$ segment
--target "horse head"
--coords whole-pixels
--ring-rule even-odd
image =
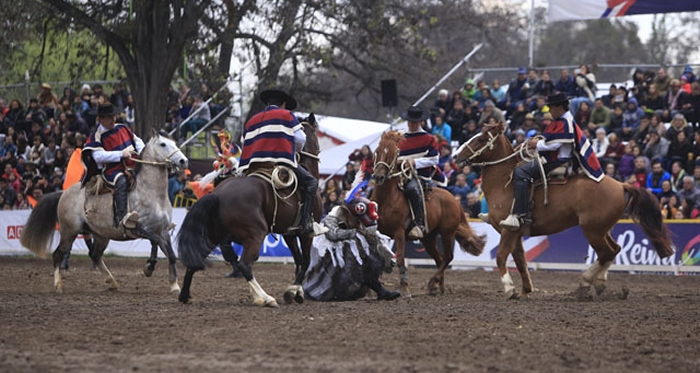
[[[188,165],[188,159],[181,151],[174,140],[169,137],[165,132],[153,130],[151,138],[146,145],[141,155],[141,159],[144,161],[151,162],[154,164],[160,164],[174,167],[178,169],[185,169]]]
[[[491,151],[496,145],[498,139],[503,137],[505,130],[505,125],[501,122],[497,122],[491,118],[489,123],[484,125],[480,133],[474,136],[458,148],[455,153],[454,160],[457,165],[461,167],[465,164],[472,164],[492,160],[494,157],[501,156]]]
[[[309,116],[301,120],[300,122],[302,125],[307,140],[304,147],[303,151],[317,156],[320,151],[317,132],[318,128],[318,124],[315,116],[312,112]]]
[[[373,176],[377,185],[381,185],[395,173],[396,164],[400,152],[399,143],[405,137],[400,133],[396,131],[388,131],[383,133],[380,142],[377,147],[374,154],[374,169]]]

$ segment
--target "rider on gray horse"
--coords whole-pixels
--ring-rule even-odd
[[[98,107],[97,112],[98,125],[87,140],[82,153],[82,160],[86,170],[82,182],[83,187],[95,174],[101,173],[103,179],[114,188],[114,218],[115,226],[121,226],[126,229],[135,229],[138,221],[138,211],[127,212],[127,178],[125,174],[127,168],[134,169],[135,163],[131,158],[137,156],[144,148],[144,143],[139,137],[135,135],[129,127],[121,123],[116,123],[117,112],[112,104],[103,104]]]

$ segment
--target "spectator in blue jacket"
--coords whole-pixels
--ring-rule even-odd
[[[652,193],[658,197],[662,192],[662,182],[666,180],[671,181],[671,174],[664,170],[661,160],[656,159],[652,161],[652,170],[647,177],[646,184],[647,190]]]
[[[631,128],[633,132],[636,132],[639,127],[641,120],[645,114],[643,110],[639,107],[637,99],[633,97],[628,100],[627,106],[627,110],[623,114],[623,127],[627,126]]]
[[[445,123],[443,117],[439,115],[435,115],[433,119],[433,128],[431,134],[435,135],[439,135],[443,138],[449,143],[451,143],[452,128],[449,123]]]

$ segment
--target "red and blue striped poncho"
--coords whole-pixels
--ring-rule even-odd
[[[437,184],[441,186],[446,186],[446,178],[438,166],[439,151],[435,137],[428,133],[421,130],[416,132],[409,132],[405,134],[405,138],[399,143],[399,161],[410,159],[415,159],[417,173],[422,179],[432,180]]]
[[[98,129],[92,133],[86,142],[83,148],[83,153],[89,153],[96,150],[115,151],[121,151],[129,147],[136,149],[136,143],[132,130],[127,126],[118,122],[113,129],[107,129],[99,125]],[[105,164],[101,174],[108,183],[113,184],[120,175],[124,172],[126,168],[135,168],[135,163],[132,159],[127,159]]]
[[[240,171],[245,171],[252,164],[270,162],[277,164],[285,164],[293,167],[297,166],[295,158],[295,145],[294,132],[302,128],[300,122],[290,111],[274,106],[268,106],[266,109],[252,117],[245,125],[243,133],[243,148],[239,167]]]
[[[545,129],[543,133],[545,144],[554,142],[571,143],[575,146],[573,153],[578,165],[582,168],[585,174],[594,181],[599,182],[603,179],[604,175],[602,168],[589,141],[576,123],[568,111],[566,114],[551,123]],[[549,161],[557,160],[558,151],[552,151],[541,154]]]

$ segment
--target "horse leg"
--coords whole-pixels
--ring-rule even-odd
[[[158,242],[155,240],[150,240],[151,246],[151,251],[150,256],[144,268],[143,272],[146,277],[151,277],[157,263],[157,258]]]
[[[98,264],[95,258],[96,253],[95,250],[94,240],[92,234],[90,233],[83,233],[83,239],[88,249],[88,254],[91,259],[93,263],[93,270],[97,270],[98,268]]]
[[[518,299],[518,294],[516,290],[512,279],[506,265],[508,256],[510,255],[517,243],[517,241],[522,239],[519,233],[506,230],[501,230],[501,238],[496,258],[497,265],[501,276],[501,282],[504,288],[504,293],[508,299]]]
[[[99,270],[106,276],[105,283],[108,284],[108,290],[118,290],[119,285],[115,278],[106,266],[103,260],[103,254],[108,245],[109,239],[104,238],[100,237],[94,237],[95,254],[95,258],[96,258]]]
[[[522,239],[516,240],[516,245],[515,249],[512,254],[517,268],[521,276],[522,284],[522,293],[526,296],[533,291],[533,287],[531,278],[528,267],[527,262],[525,255],[525,251],[523,246]]]
[[[242,273],[248,284],[250,290],[253,296],[253,303],[258,306],[262,306],[278,308],[279,306],[275,299],[266,293],[255,279],[252,272],[252,266],[255,259],[256,259],[262,243],[262,239],[250,239],[243,243],[243,254],[239,266]]]
[[[433,231],[422,239],[421,242],[428,253],[435,262],[438,270],[430,280],[428,286],[428,291],[430,295],[437,295],[440,290],[444,293],[442,265],[443,260],[437,247],[437,232]]]
[[[179,293],[180,289],[177,279],[177,258],[174,252],[171,241],[169,231],[163,231],[160,236],[159,245],[162,251],[168,259],[169,269],[169,277],[170,293]]]
[[[601,236],[597,231],[593,231],[589,228],[583,228],[584,234],[599,258],[583,273],[577,292],[577,297],[582,298],[587,297],[591,286],[595,287],[597,294],[601,294],[605,289],[605,284],[607,280],[607,273],[609,268],[612,264],[615,257],[619,252],[621,248],[612,238],[608,232]]]
[[[443,295],[445,291],[444,286],[444,275],[445,271],[452,261],[454,257],[455,234],[448,235],[442,234],[443,253],[442,260],[439,268],[440,280],[439,284],[440,286],[440,291]]]
[[[224,277],[228,278],[239,278],[243,277],[238,266],[238,257],[234,250],[233,246],[230,242],[234,239],[230,236],[226,236],[219,244],[220,249],[223,257],[225,261],[229,263],[232,267],[232,271]]]
[[[66,237],[71,237],[62,235],[58,245],[56,249],[52,255],[53,260],[54,280],[54,287],[57,293],[62,293],[64,289],[64,285],[62,279],[61,273],[60,272],[61,266],[64,261],[69,254],[75,237],[69,238],[63,238]]]
[[[409,284],[406,264],[405,263],[405,246],[406,242],[405,238],[405,234],[401,226],[393,235],[395,241],[396,253],[396,259],[397,265],[399,269],[400,281],[400,289],[402,296],[408,299],[411,299],[411,294],[409,288]]]
[[[304,293],[302,285],[308,269],[310,261],[310,251],[312,243],[312,236],[308,235],[303,235],[298,237],[301,245],[301,251],[297,244],[296,237],[291,237],[293,242],[294,249],[285,238],[294,256],[296,269],[295,270],[295,279],[293,284],[289,285],[284,294],[285,303],[290,304],[294,301],[299,304],[304,303]]]
[[[181,303],[185,304],[189,303],[192,298],[190,294],[190,288],[193,276],[196,271],[188,268],[186,271],[185,276],[183,282],[183,286],[180,292],[178,299]]]

